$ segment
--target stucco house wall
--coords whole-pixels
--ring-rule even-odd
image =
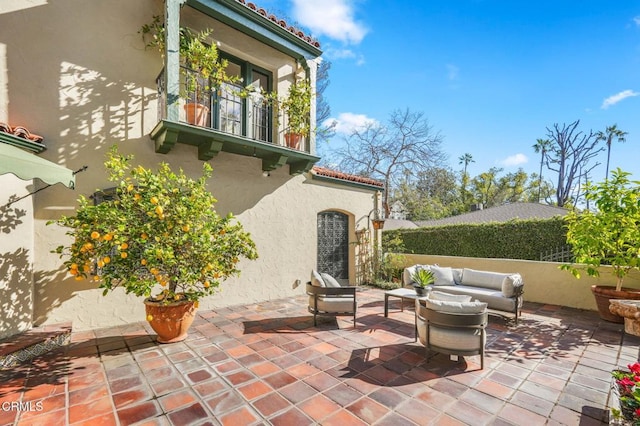
[[[24,252],[26,269],[19,279],[0,273],[0,293],[16,287],[25,289],[18,320],[0,322],[0,338],[35,325],[72,321],[74,329],[94,328],[139,321],[144,318],[142,300],[117,291],[104,298],[94,282],[74,280],[63,268],[62,261],[52,250],[69,241],[64,229],[46,224],[49,220],[74,213],[79,195],[89,196],[97,190],[110,187],[103,165],[106,152],[115,143],[121,152],[135,155],[134,163],[150,167],[166,161],[173,169],[181,168],[190,176],[198,176],[202,168],[196,147],[178,144],[167,154],[157,154],[149,134],[158,122],[156,78],[162,67],[162,60],[156,51],[146,49],[138,30],[156,14],[162,14],[163,2],[154,0],[33,1],[4,0],[0,7],[0,118],[10,123],[23,125],[44,136],[47,149],[41,156],[73,170],[88,166],[87,170],[76,176],[76,190],[70,190],[60,185],[53,186],[21,202],[30,209],[27,219],[9,235],[0,235],[0,256]],[[232,212],[252,235],[260,256],[257,261],[240,263],[242,274],[224,283],[219,294],[201,301],[200,306],[204,309],[279,298],[304,293],[304,284],[317,261],[317,214],[327,210],[341,211],[349,216],[349,242],[355,241],[355,230],[367,227],[367,214],[375,207],[377,188],[350,185],[318,179],[310,172],[291,176],[288,164],[264,176],[260,159],[221,152],[209,162],[215,171],[208,185],[218,200],[217,210],[223,215]],[[218,22],[213,28],[222,50],[247,59],[272,71],[279,89],[286,87],[297,65],[295,60]],[[0,183],[8,182],[10,189],[0,191],[0,203],[11,193],[22,193],[38,184],[0,176]],[[211,26],[198,11],[184,11],[184,20],[195,26]],[[355,283],[357,246],[350,244],[350,281]]]

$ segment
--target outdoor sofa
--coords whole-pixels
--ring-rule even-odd
[[[404,269],[403,278],[403,284],[408,287],[413,285],[412,276],[418,268],[425,268],[433,272],[435,279],[433,288],[446,293],[470,296],[478,301],[487,303],[489,309],[511,313],[515,315],[516,324],[523,301],[524,281],[519,273],[505,273],[477,270],[466,268],[459,268],[441,267],[437,265],[414,265]]]

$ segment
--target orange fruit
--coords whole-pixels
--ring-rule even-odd
[[[94,230],[91,234],[91,238],[94,239],[98,239],[100,236],[99,232],[95,231]]]
[[[105,264],[111,263],[110,262],[111,260],[109,256],[107,256],[103,258],[104,265]]]
[[[124,259],[128,257],[128,256],[127,252],[121,252],[120,256]]]
[[[146,265],[147,264],[147,260],[145,259],[141,259],[141,263],[142,265]]]
[[[151,322],[153,319],[153,317],[150,313],[146,318],[148,322]]]
[[[155,205],[158,204],[159,201],[157,197],[153,196],[150,200],[151,203]]]
[[[105,234],[103,238],[106,241],[111,241],[113,239],[113,235],[110,233],[106,234]]]
[[[124,244],[123,242],[120,246],[120,248],[121,250],[125,250],[129,247],[127,243],[125,242]]]

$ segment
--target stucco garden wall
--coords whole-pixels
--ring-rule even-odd
[[[521,274],[525,282],[524,301],[558,305],[582,309],[596,310],[594,298],[590,290],[591,285],[615,285],[615,279],[612,275],[609,267],[600,267],[600,278],[594,278],[581,274],[581,279],[576,279],[569,272],[558,269],[561,263],[502,259],[493,259],[407,254],[407,265],[422,264],[436,264],[443,266],[500,272],[517,272]],[[624,280],[624,286],[640,290],[640,273],[634,271]]]
[[[74,213],[79,195],[89,196],[97,190],[111,187],[103,167],[106,151],[116,143],[122,152],[135,155],[134,163],[154,168],[162,160],[196,178],[203,167],[195,147],[178,143],[167,155],[156,154],[149,134],[158,121],[156,78],[163,65],[157,51],[147,50],[137,30],[162,10],[162,2],[154,0],[97,0],[78,2],[74,0],[38,1],[4,0],[0,5],[0,112],[11,125],[20,124],[45,137],[46,150],[41,156],[75,171],[87,165],[87,170],[77,175],[75,191],[57,185],[35,195],[25,202],[33,205],[33,218],[25,221],[24,230],[0,241],[0,253],[12,253],[25,247],[33,268],[20,279],[19,288],[33,289],[33,307],[24,300],[25,318],[29,318],[33,308],[33,322],[39,325],[71,320],[76,330],[122,324],[144,319],[142,300],[117,291],[104,298],[95,283],[75,280],[63,270],[62,260],[50,251],[69,241],[63,228],[45,225],[47,221]],[[202,309],[280,298],[301,294],[317,259],[317,213],[326,210],[337,210],[347,214],[350,220],[350,241],[355,241],[355,228],[367,227],[366,217],[374,205],[374,191],[323,182],[307,174],[291,176],[287,165],[263,176],[260,158],[221,153],[210,161],[214,171],[209,187],[218,200],[218,213],[233,212],[254,238],[260,258],[255,262],[241,262],[242,275],[224,283],[219,294],[201,301]],[[298,64],[249,37],[233,35],[228,27],[220,27],[216,34],[223,48],[237,40],[238,50],[256,55],[256,63],[272,71],[279,86]],[[355,246],[351,245],[350,280],[355,280]],[[184,19],[200,20],[203,16],[189,12]],[[28,242],[17,246],[15,236]],[[0,293],[7,286],[0,281]]]

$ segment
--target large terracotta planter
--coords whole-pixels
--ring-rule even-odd
[[[285,135],[285,139],[287,147],[298,150],[300,149],[300,143],[303,137],[301,134],[293,133],[286,133]]]
[[[619,291],[616,290],[614,286],[602,286],[594,285],[590,287],[595,299],[599,314],[601,319],[611,322],[620,323],[624,323],[624,318],[611,312],[609,308],[610,304],[610,300],[623,299],[640,300],[640,291],[628,288],[623,288]]]
[[[187,103],[183,106],[185,110],[187,123],[198,126],[205,127],[207,126],[207,121],[209,110],[207,106],[201,104],[195,103]]]
[[[173,343],[185,340],[188,335],[188,330],[194,320],[196,311],[195,302],[188,301],[182,302],[177,302],[165,305],[160,302],[153,302],[148,299],[144,301],[146,310],[147,320],[158,336],[157,342],[162,343]]]

